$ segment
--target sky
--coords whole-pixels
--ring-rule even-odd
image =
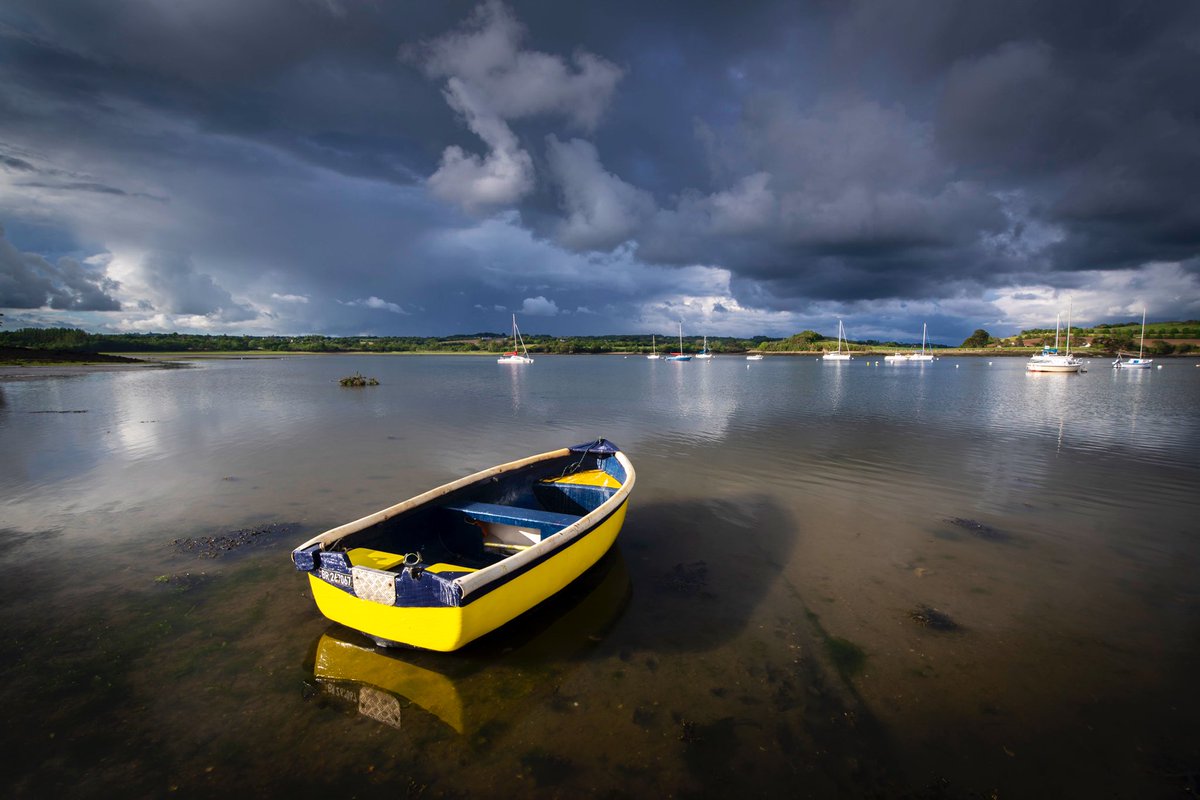
[[[490,1],[413,3],[359,0],[7,0],[0,7],[0,303],[4,327],[77,326],[91,331],[433,336],[509,329],[514,312],[524,332],[563,335],[642,333],[782,337],[810,328],[833,336],[841,317],[850,338],[917,341],[926,322],[933,342],[956,344],[979,327],[999,336],[1050,325],[1070,310],[1077,324],[1134,319],[1196,319],[1200,305],[1200,3],[1075,0],[841,0],[769,2]]]

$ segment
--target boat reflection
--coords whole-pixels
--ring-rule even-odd
[[[471,736],[492,720],[511,716],[539,695],[551,696],[566,674],[595,646],[619,619],[631,596],[632,588],[627,567],[617,546],[566,589],[526,614],[453,655],[414,650],[381,648],[352,630],[334,623],[317,641],[312,656],[312,671],[321,696],[357,710],[359,714],[396,729],[413,725],[422,726],[430,715],[462,735]],[[415,706],[426,714],[408,712]]]

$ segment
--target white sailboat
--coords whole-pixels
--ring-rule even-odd
[[[911,354],[908,360],[920,362],[933,361],[934,357],[932,353],[926,353],[927,324],[923,323],[922,341],[921,352],[918,354]]]
[[[922,344],[920,353],[901,353],[891,354],[884,357],[884,361],[893,363],[914,361],[919,362],[934,361],[933,355],[926,352],[926,345],[927,325],[923,322]]]
[[[713,356],[713,354],[707,350],[707,336],[705,335],[704,337],[702,349],[700,353],[696,354],[695,358],[699,360],[700,359],[711,359]]]
[[[671,354],[665,359],[668,361],[690,361],[693,356],[683,353],[682,338],[682,324],[680,320],[679,325],[679,351]]]
[[[513,331],[512,335],[513,341],[513,350],[505,353],[503,357],[497,359],[497,363],[506,364],[532,364],[534,360],[529,355],[519,331],[514,313],[512,319]]]
[[[1066,340],[1066,351],[1062,355],[1058,351],[1060,316],[1056,317],[1056,331],[1054,347],[1044,346],[1042,352],[1031,357],[1027,365],[1027,372],[1077,373],[1083,369],[1083,361],[1070,354],[1070,341],[1071,313],[1069,308],[1068,321],[1068,330]]]
[[[1153,359],[1143,359],[1146,310],[1144,306],[1143,313],[1141,335],[1139,346],[1139,353],[1136,358],[1132,357],[1126,360],[1122,360],[1122,354],[1119,350],[1117,359],[1112,364],[1113,368],[1124,369],[1149,369],[1153,363]]]
[[[847,347],[846,352],[841,351],[845,338],[844,325],[839,317],[838,324],[838,348],[836,352],[827,352],[823,354],[822,359],[828,361],[847,361],[853,359]]]
[[[657,354],[655,337],[652,333],[652,354],[647,354],[646,358],[652,360],[657,360],[661,359],[661,355]]]

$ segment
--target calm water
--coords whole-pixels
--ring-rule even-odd
[[[6,796],[264,796],[719,796],[1174,797],[1200,792],[1200,412],[1200,371],[1194,361],[1168,360],[1160,371],[1115,373],[1097,359],[1085,375],[1025,375],[1023,360],[948,359],[924,365],[825,364],[810,358],[668,363],[629,357],[544,357],[517,369],[474,357],[331,357],[207,361],[190,368],[0,379],[0,560],[5,572],[0,668]],[[474,470],[602,435],[620,443],[638,468],[638,483],[617,549],[554,601],[459,654],[381,653],[319,615],[287,552],[304,538]],[[262,530],[248,545],[211,558],[176,541]],[[380,387],[342,390],[335,379],[357,370],[380,378]]]

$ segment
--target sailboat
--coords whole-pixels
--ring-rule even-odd
[[[505,353],[503,357],[497,359],[497,363],[506,364],[532,364],[534,360],[529,355],[519,331],[514,314],[512,320],[513,331],[512,335],[513,341],[513,350]]]
[[[922,362],[934,360],[933,354],[926,354],[926,343],[927,325],[923,322],[922,344],[920,353],[901,353],[891,354],[884,357],[884,361],[894,363],[912,361]]]
[[[680,320],[679,325],[679,352],[674,352],[665,359],[668,361],[690,361],[693,356],[683,353],[682,338],[682,324]]]
[[[843,352],[842,347],[845,340],[845,335],[844,328],[841,318],[838,321],[838,348],[836,352],[827,352],[822,355],[823,360],[832,361],[847,361],[853,359],[847,347],[846,352]]]
[[[652,333],[652,353],[646,356],[647,359],[656,360],[661,359],[661,355],[657,354],[656,346],[655,337]]]
[[[1143,359],[1146,310],[1144,306],[1138,358],[1131,357],[1126,360],[1122,360],[1122,354],[1119,350],[1117,359],[1112,364],[1113,368],[1134,369],[1149,369],[1154,359]]]
[[[1079,373],[1083,367],[1083,361],[1070,354],[1070,340],[1071,314],[1069,309],[1068,320],[1068,330],[1066,340],[1066,350],[1064,354],[1059,354],[1058,349],[1060,314],[1056,318],[1056,331],[1054,347],[1044,346],[1042,352],[1031,357],[1027,365],[1028,372]]]
[[[912,354],[908,357],[910,361],[919,361],[917,362],[933,361],[934,357],[932,353],[927,353],[926,350],[927,324],[923,322],[922,345],[920,354]]]
[[[713,358],[713,354],[707,350],[707,336],[704,336],[703,344],[702,349],[700,353],[696,354],[695,359],[709,359]]]

